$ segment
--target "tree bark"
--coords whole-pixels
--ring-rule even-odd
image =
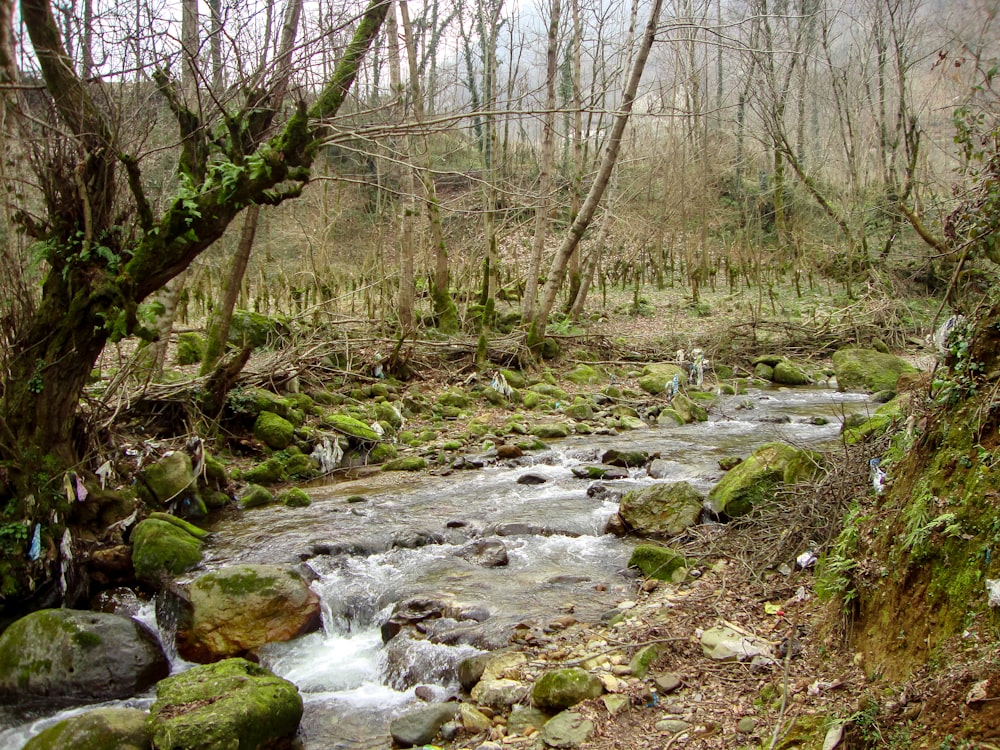
[[[591,221],[603,196],[619,154],[623,134],[630,117],[639,83],[654,40],[663,0],[654,0],[638,53],[635,58],[619,109],[614,122],[605,153],[597,174],[578,215],[568,231],[554,259],[540,298],[540,302],[530,325],[527,339],[528,347],[535,351],[539,350],[543,341],[548,318],[565,275],[567,261],[579,244]]]

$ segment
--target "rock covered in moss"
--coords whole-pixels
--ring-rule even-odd
[[[240,499],[240,507],[247,509],[265,506],[270,504],[275,501],[274,495],[264,487],[260,485],[250,483],[245,489]]]
[[[128,697],[145,690],[169,673],[169,663],[156,637],[142,624],[130,618],[115,614],[65,609],[48,609],[37,611],[16,621],[0,635],[0,703],[93,702]]]
[[[919,372],[916,368],[895,355],[879,352],[873,349],[845,348],[834,353],[833,358],[834,371],[840,390],[861,390],[871,392],[886,390],[895,390],[900,375]]]
[[[241,658],[232,658],[210,665],[197,666],[162,681],[157,685],[155,702],[151,706],[148,721],[149,732],[154,750],[195,749],[203,750],[262,749],[294,737],[303,713],[303,702],[295,685],[275,675],[265,668]]]
[[[254,436],[273,450],[283,450],[290,445],[294,437],[294,427],[291,422],[275,413],[270,411],[262,411],[255,422],[253,429]]]
[[[543,440],[549,439],[564,438],[570,434],[570,426],[564,423],[557,422],[551,423],[543,423],[533,426],[530,431],[531,435]]]
[[[745,515],[758,503],[771,498],[782,484],[792,484],[813,478],[819,472],[822,460],[819,454],[776,442],[763,445],[746,459],[727,472],[709,493],[708,502],[710,509],[716,513],[724,513],[732,517]]]
[[[808,374],[799,366],[787,360],[782,360],[773,367],[772,378],[773,382],[784,385],[797,386],[810,384],[812,381]]]
[[[601,458],[601,463],[622,467],[640,467],[649,462],[650,456],[648,451],[623,449],[610,449],[605,451]]]
[[[687,384],[687,375],[683,367],[675,364],[663,363],[652,363],[645,366],[638,381],[640,388],[654,396],[662,394],[667,390],[667,386],[672,383],[675,376],[677,376],[679,384],[683,386]]]
[[[150,517],[140,522],[131,533],[132,561],[136,576],[142,582],[157,587],[165,580],[190,570],[197,566],[202,560],[202,540],[189,530],[161,517]]]
[[[288,507],[306,507],[311,504],[311,500],[308,494],[299,487],[288,489],[278,493],[277,498],[278,502]]]
[[[243,476],[245,480],[251,483],[263,485],[268,485],[277,484],[286,480],[284,465],[282,461],[277,457],[271,456],[263,462],[246,471]]]
[[[381,438],[372,428],[358,419],[346,414],[339,413],[327,415],[324,421],[326,426],[335,431],[354,439],[367,442],[378,442]]]
[[[175,451],[167,454],[141,471],[138,477],[158,505],[163,506],[169,503],[175,503],[185,496],[197,494],[197,486],[190,455],[182,451]]]
[[[586,699],[599,697],[603,692],[603,686],[599,678],[578,667],[569,667],[547,671],[538,677],[532,688],[532,702],[537,708],[555,713],[575,705]]]
[[[382,471],[419,471],[427,467],[427,462],[424,458],[417,456],[407,456],[390,460],[383,465]]]
[[[640,534],[674,536],[697,523],[703,509],[704,501],[701,495],[687,482],[675,482],[673,483],[658,483],[628,492],[621,499],[619,513],[628,527]]]
[[[708,413],[705,408],[687,396],[682,393],[675,395],[671,402],[672,409],[682,418],[685,423],[691,423],[697,421],[707,421],[708,417]]]
[[[107,750],[111,748],[118,750],[148,750],[150,743],[146,728],[146,711],[128,708],[97,708],[63,720],[47,728],[26,743],[23,750]]]
[[[320,600],[295,568],[270,565],[236,565],[208,573],[183,587],[174,587],[158,603],[158,615],[162,611],[176,619],[176,642],[178,653],[187,660],[206,663],[233,656],[242,656],[266,643],[286,641],[317,629],[320,625]]]
[[[606,374],[599,368],[584,364],[579,364],[572,370],[565,375],[566,379],[578,385],[597,385],[606,383],[608,379]]]
[[[685,557],[679,553],[666,547],[647,544],[642,544],[635,547],[629,561],[628,565],[639,569],[646,577],[660,580],[676,582],[685,579],[687,571]]]
[[[245,346],[260,347],[277,344],[289,334],[290,330],[286,321],[279,317],[271,317],[252,311],[238,309],[233,311],[227,342],[239,348]]]
[[[203,359],[205,350],[205,341],[203,337],[196,332],[185,332],[178,335],[177,349],[176,354],[176,364],[183,366],[199,363]]]

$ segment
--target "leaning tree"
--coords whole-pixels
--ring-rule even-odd
[[[180,136],[176,156],[176,193],[161,205],[152,196],[150,168],[118,126],[108,91],[128,84],[81,77],[71,57],[49,0],[20,0],[20,21],[31,43],[26,56],[36,62],[40,76],[29,82],[17,74],[13,44],[14,0],[0,0],[0,74],[4,88],[31,91],[32,108],[23,114],[24,127],[42,135],[44,144],[30,155],[36,166],[37,199],[28,196],[11,216],[42,259],[40,290],[13,315],[3,362],[0,413],[0,606],[22,599],[30,591],[40,592],[60,564],[59,540],[64,538],[69,503],[63,486],[67,471],[82,470],[88,441],[79,406],[90,373],[108,341],[143,332],[138,305],[183,271],[218,239],[244,207],[276,204],[299,195],[310,178],[310,167],[332,117],[337,114],[386,15],[389,0],[370,0],[330,77],[283,120],[273,96],[278,88],[262,80],[239,91],[239,103],[218,109],[217,122],[206,122],[164,67],[155,72],[152,84],[172,112]],[[40,553],[27,560],[29,534],[37,526],[41,532]],[[201,96],[206,101],[219,100],[208,81]]]

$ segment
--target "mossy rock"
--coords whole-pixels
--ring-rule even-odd
[[[569,394],[563,389],[555,385],[543,382],[532,385],[528,389],[529,392],[533,392],[554,400],[561,401],[565,401],[569,400]]]
[[[577,667],[569,667],[545,671],[537,678],[532,687],[532,704],[539,709],[553,713],[557,713],[588,699],[599,697],[603,692],[603,684],[597,676]]]
[[[271,411],[262,411],[255,422],[253,429],[254,436],[273,450],[283,450],[291,444],[294,437],[294,425],[286,419]]]
[[[644,679],[648,673],[650,668],[662,652],[663,648],[662,644],[649,644],[639,649],[629,662],[629,670],[632,675],[639,679]]]
[[[683,555],[671,549],[657,545],[641,544],[635,547],[629,561],[628,566],[638,568],[646,577],[658,580],[677,582],[684,580],[687,574],[687,568],[685,559]]]
[[[526,452],[547,450],[549,448],[548,444],[539,438],[536,437],[531,439],[519,441],[516,443],[517,447]]]
[[[374,413],[378,422],[387,424],[392,428],[393,432],[397,431],[404,425],[404,418],[401,409],[397,406],[391,403],[385,402],[379,402],[374,405]]]
[[[650,461],[650,456],[648,452],[640,450],[614,449],[609,449],[602,454],[601,462],[613,466],[631,468],[643,466]]]
[[[769,355],[765,354],[757,357],[751,363],[753,367],[763,364],[772,368],[784,360],[784,357],[777,355]]]
[[[285,456],[279,455],[278,457],[282,462],[284,475],[289,479],[298,480],[304,480],[313,478],[317,476],[319,472],[319,468],[317,462],[312,458],[297,449],[290,448]]]
[[[550,338],[546,338],[541,342],[540,352],[541,358],[545,360],[549,360],[558,358],[561,352],[561,348],[558,342],[554,339]]]
[[[265,389],[258,388],[250,392],[250,400],[249,411],[255,417],[265,411],[272,412],[287,420],[297,427],[303,424],[305,417],[305,411],[295,407],[293,401],[287,398],[281,397]]]
[[[691,423],[697,421],[707,421],[708,417],[708,412],[704,407],[694,401],[683,393],[675,395],[671,402],[671,408],[681,416],[685,423]]]
[[[174,523],[150,517],[140,522],[132,532],[130,539],[132,547],[132,561],[136,576],[142,582],[157,586],[166,578],[177,576],[196,567],[202,560],[201,541]]]
[[[704,499],[692,486],[685,482],[673,482],[671,483],[658,483],[630,491],[623,496],[620,503],[619,514],[628,527],[639,534],[661,535],[674,536],[697,523],[703,509]]]
[[[201,362],[204,356],[205,348],[205,340],[201,335],[195,332],[185,332],[178,335],[176,355],[176,363],[181,366],[192,365]]]
[[[522,406],[527,409],[534,410],[543,404],[551,403],[539,393],[530,390],[522,392]]]
[[[285,396],[285,401],[294,409],[303,414],[319,415],[321,411],[317,406],[315,400],[309,395],[305,393],[291,393]]]
[[[162,512],[154,512],[149,514],[148,518],[164,521],[177,527],[199,540],[204,541],[210,536],[210,532],[200,528],[190,522],[168,513]]]
[[[246,471],[242,476],[247,482],[264,485],[271,485],[281,483],[287,479],[284,472],[284,464],[279,458],[272,456],[261,463]]]
[[[838,385],[841,390],[861,390],[872,392],[895,389],[900,375],[919,371],[904,360],[891,354],[882,353],[873,349],[845,348],[834,353],[833,358],[834,370]]]
[[[466,409],[471,405],[472,399],[470,395],[462,391],[451,389],[441,393],[437,399],[437,403],[442,406],[455,407],[461,409]]]
[[[148,750],[151,746],[146,727],[147,715],[145,711],[127,708],[97,708],[63,720],[47,728],[24,744],[24,750],[108,750]]]
[[[223,490],[229,485],[229,479],[225,464],[215,456],[206,452],[204,459],[204,471],[201,480],[202,485],[209,488],[217,490]]]
[[[763,380],[772,381],[774,376],[774,370],[772,366],[762,362],[754,365],[753,373],[754,377]]]
[[[903,400],[896,398],[882,405],[869,418],[864,419],[863,415],[850,415],[855,418],[850,421],[845,419],[843,434],[845,442],[850,445],[863,442],[869,439],[886,434],[897,422],[903,418]]]
[[[599,368],[584,364],[580,364],[566,374],[565,378],[577,385],[599,385],[607,382],[607,375]]]
[[[407,457],[402,457],[391,460],[385,463],[382,468],[383,471],[393,471],[408,472],[424,470],[427,466],[427,460],[418,456],[409,456]]]
[[[298,508],[307,507],[311,504],[311,500],[308,494],[300,488],[295,487],[281,491],[277,496],[277,502],[288,507]]]
[[[161,506],[179,500],[186,495],[193,495],[197,493],[197,485],[193,470],[191,458],[185,451],[174,451],[146,467],[140,474],[140,480],[149,491],[156,503]]]
[[[520,371],[505,369],[501,369],[500,371],[510,386],[516,389],[523,389],[526,385],[526,381],[523,375]]]
[[[774,365],[771,380],[776,383],[784,385],[794,386],[809,385],[812,381],[808,374],[799,366],[787,360],[783,360]]]
[[[657,418],[657,424],[660,426],[677,426],[685,424],[683,416],[676,410],[671,408],[661,410]]]
[[[712,511],[734,517],[745,515],[758,503],[771,499],[782,484],[791,484],[811,479],[820,471],[821,458],[818,454],[789,445],[775,442],[763,445],[746,459],[727,472],[709,493],[708,504]]]
[[[325,420],[325,425],[331,429],[354,439],[369,442],[380,442],[380,436],[366,424],[358,419],[345,414],[340,413],[328,415]]]
[[[379,464],[398,457],[398,448],[394,445],[390,443],[378,443],[370,452],[368,456],[369,463],[374,464]]]
[[[277,317],[270,317],[256,312],[238,309],[233,312],[228,338],[228,342],[239,348],[248,345],[255,348],[278,344],[289,335],[290,330],[285,320]]]
[[[232,658],[208,665],[200,665],[161,681],[156,688],[156,700],[151,706],[147,725],[155,749],[196,748],[203,750],[232,750],[236,748],[261,748],[274,746],[293,737],[297,731],[303,712],[303,701],[294,684],[276,676],[267,669],[241,658]]]
[[[592,406],[585,401],[578,401],[563,408],[562,411],[566,416],[577,421],[584,421],[594,419],[594,411]]]
[[[674,364],[664,363],[654,363],[645,366],[638,381],[639,387],[651,395],[660,395],[666,391],[668,383],[672,383],[675,374],[678,378],[679,385],[683,386],[687,384],[687,375],[683,367]]]
[[[530,434],[543,440],[548,439],[564,438],[569,436],[570,432],[570,426],[561,422],[559,423],[544,423],[533,426],[530,431]]]
[[[245,489],[239,502],[241,508],[248,509],[269,505],[275,501],[275,496],[263,486],[256,484],[249,484]]]

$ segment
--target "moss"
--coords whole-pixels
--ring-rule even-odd
[[[686,562],[684,556],[669,548],[654,545],[642,544],[635,547],[629,561],[628,566],[637,568],[646,576],[654,579],[675,582],[686,578]]]
[[[301,697],[293,684],[274,675],[264,668],[243,659],[227,659],[215,664],[199,666],[161,681],[156,688],[156,699],[151,707],[147,726],[155,748],[196,747],[206,750],[225,750],[238,747],[254,748],[268,746],[295,734],[302,716],[303,706]]]
[[[246,471],[243,476],[246,481],[251,483],[265,485],[277,484],[286,480],[284,470],[284,466],[280,459],[273,456],[262,463]]]
[[[639,679],[644,679],[648,673],[651,666],[661,654],[662,646],[659,644],[650,644],[639,649],[629,662],[629,670],[631,675]]]
[[[530,434],[536,437],[544,440],[548,439],[563,438],[567,437],[570,433],[570,426],[564,423],[542,423],[531,428]]]
[[[589,698],[596,698],[604,692],[600,679],[583,669],[575,667],[545,671],[535,682],[532,689],[532,703],[540,709],[556,712],[561,711]]]
[[[309,456],[297,451],[291,451],[286,455],[278,457],[282,462],[284,475],[290,479],[297,480],[303,480],[316,477],[318,473],[318,466],[315,460]]]
[[[205,340],[201,335],[195,332],[185,332],[178,335],[176,358],[176,363],[182,366],[195,364],[201,362],[204,356],[205,348]]]
[[[97,646],[102,643],[101,637],[96,633],[85,631],[79,631],[73,634],[72,639],[74,643],[82,648],[89,649]]]
[[[472,402],[471,397],[464,392],[452,389],[445,391],[438,396],[437,403],[442,406],[451,407],[462,409],[468,408]]]
[[[195,567],[202,560],[201,541],[173,523],[157,519],[151,518],[139,523],[133,531],[131,537],[133,565],[137,578],[145,582],[157,584],[165,576],[178,575]]]
[[[274,497],[270,491],[263,487],[257,484],[249,484],[240,499],[240,506],[243,508],[251,508],[264,506],[274,502]]]
[[[845,390],[866,390],[870,392],[895,389],[899,376],[905,373],[917,373],[916,369],[900,358],[870,349],[851,348],[838,350],[833,356],[834,369],[839,387]]]
[[[709,493],[709,508],[716,513],[724,513],[732,517],[744,515],[758,503],[771,499],[787,477],[789,483],[808,480],[818,472],[819,456],[783,443],[769,443],[760,447],[749,457],[730,470]]]
[[[211,533],[202,529],[187,521],[170,514],[161,512],[153,512],[147,518],[160,520],[172,524],[182,530],[199,540],[206,540]]]
[[[427,462],[424,458],[412,456],[394,459],[388,462],[383,465],[383,471],[418,471],[426,468]]]
[[[358,419],[342,413],[327,416],[324,422],[326,426],[351,438],[366,442],[379,442],[380,436],[366,424]]]
[[[24,746],[24,750],[64,750],[69,747],[75,750],[106,750],[111,747],[117,750],[148,750],[150,743],[146,730],[146,712],[137,709],[119,708],[98,708],[63,720],[47,728],[34,737]]]
[[[565,375],[566,379],[578,385],[598,385],[607,382],[607,375],[599,368],[584,364],[580,364]]]
[[[278,493],[277,498],[278,502],[288,507],[306,507],[311,504],[311,500],[308,494],[303,490],[299,488],[291,488]]]

